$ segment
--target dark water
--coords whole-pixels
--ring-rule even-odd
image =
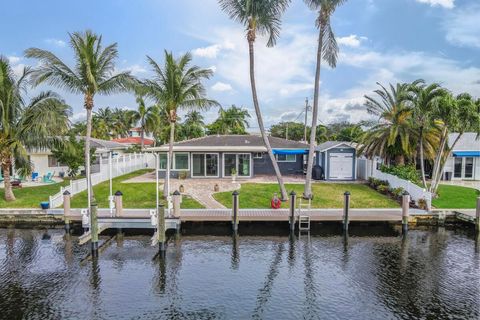
[[[63,230],[48,230],[48,236],[41,230],[0,229],[0,318],[5,319],[273,319],[480,319],[480,254],[472,236],[462,231],[440,229],[427,231],[410,231],[406,239],[394,236],[364,237],[350,237],[346,244],[342,236],[308,237],[240,237],[184,236],[179,240],[171,240],[164,260],[155,258],[157,248],[150,247],[150,236],[132,236],[112,240],[97,260],[88,258],[89,248],[76,246],[75,237],[65,238]]]

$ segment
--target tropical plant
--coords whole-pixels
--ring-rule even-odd
[[[77,175],[79,170],[81,166],[85,164],[84,149],[85,151],[85,140],[77,137],[77,136],[71,133],[66,141],[60,147],[56,147],[51,150],[54,157],[61,163],[65,164],[68,168],[68,176],[73,177]],[[91,165],[95,160],[95,148],[91,148],[90,153],[90,157]]]
[[[159,116],[160,118],[158,107],[155,105],[147,107],[144,99],[145,95],[141,88],[137,88],[135,93],[136,97],[136,101],[138,105],[138,109],[131,112],[131,116],[133,123],[138,124],[141,131],[140,135],[141,139],[141,149],[144,150],[144,145],[145,133],[153,132],[158,125],[160,121]]]
[[[193,110],[186,114],[185,119],[182,125],[182,136],[188,139],[198,138],[204,136],[205,132],[204,127],[205,127],[204,118],[202,114],[199,111]]]
[[[308,199],[312,198],[312,190],[311,186],[312,174],[316,142],[316,133],[320,87],[320,77],[322,60],[328,63],[330,67],[335,68],[337,63],[338,47],[331,25],[331,18],[337,7],[344,3],[346,0],[303,0],[311,10],[318,11],[318,15],[316,19],[316,25],[319,30],[317,51],[316,60],[316,68],[314,90],[314,98],[312,114],[312,122],[310,136],[310,141],[307,164],[307,168],[304,192],[303,196]]]
[[[220,134],[224,135],[228,134],[239,135],[243,135],[247,134],[246,128],[250,127],[249,126],[247,118],[250,118],[250,115],[246,109],[240,108],[233,105],[229,108],[220,108],[217,119],[211,124],[207,127],[209,135],[216,134]]]
[[[161,107],[161,111],[167,115],[168,122],[170,127],[168,161],[169,165],[167,166],[164,187],[164,196],[167,197],[170,193],[170,179],[171,165],[173,162],[173,144],[175,140],[175,126],[177,122],[177,113],[180,109],[195,110],[203,110],[213,106],[219,106],[218,102],[206,98],[206,90],[201,80],[209,79],[213,74],[211,69],[204,69],[197,66],[190,66],[192,58],[189,52],[175,59],[172,53],[165,51],[165,58],[164,65],[160,66],[157,62],[150,57],[147,57],[150,65],[154,74],[153,78],[145,80],[142,85],[145,91],[147,97],[151,98]]]
[[[305,125],[302,123],[291,121],[286,122],[281,122],[270,127],[270,132],[271,136],[276,137],[297,141],[301,141],[304,137]],[[310,128],[308,127],[306,132],[310,132]]]
[[[400,178],[405,180],[410,181],[415,184],[419,184],[420,180],[420,178],[415,166],[413,165],[387,166],[383,165],[380,167],[380,171],[386,173],[394,175]]]
[[[32,72],[32,78],[34,86],[45,83],[64,89],[73,93],[84,95],[84,106],[87,112],[87,118],[85,148],[86,172],[89,197],[89,204],[93,196],[93,191],[90,179],[90,140],[92,129],[92,111],[94,107],[94,98],[96,94],[103,94],[107,95],[118,92],[127,90],[132,84],[134,80],[128,72],[121,72],[114,75],[115,67],[115,61],[118,56],[117,44],[115,42],[103,48],[102,37],[88,30],[84,32],[77,32],[69,34],[70,40],[70,45],[74,52],[75,65],[73,69],[71,68],[53,53],[49,51],[36,48],[26,49],[25,54],[28,58],[34,58],[40,60],[40,66]]]
[[[19,77],[15,76],[7,58],[0,56],[0,163],[4,178],[4,196],[6,201],[15,201],[11,183],[11,171],[12,164],[20,175],[25,176],[31,172],[32,168],[26,150],[43,149],[50,148],[61,143],[61,136],[67,131],[69,124],[68,118],[71,114],[71,109],[59,96],[52,92],[44,92],[33,98],[27,105],[23,96],[26,92],[26,84],[28,77],[31,73],[31,69],[25,68]]]
[[[291,0],[264,0],[260,1],[244,0],[219,0],[221,9],[228,14],[230,18],[242,24],[246,29],[247,34],[246,36],[249,48],[249,67],[252,96],[254,106],[260,131],[268,154],[273,166],[281,192],[281,198],[285,201],[288,197],[280,170],[272,149],[265,129],[257,95],[255,75],[254,45],[257,35],[264,35],[268,37],[267,47],[274,47],[280,32],[281,16],[288,6]]]

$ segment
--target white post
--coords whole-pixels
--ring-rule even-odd
[[[108,156],[109,172],[109,204],[111,216],[113,215],[113,200],[114,202],[113,196],[113,192],[112,173],[112,152],[110,151]]]
[[[156,205],[157,215],[158,217],[159,199],[159,157],[158,153],[156,153],[154,154],[155,158],[155,162],[156,178]]]

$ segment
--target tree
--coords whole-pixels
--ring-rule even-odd
[[[417,138],[412,119],[413,108],[409,102],[413,100],[410,92],[411,84],[396,84],[396,87],[390,84],[390,91],[379,83],[378,85],[382,88],[374,91],[379,96],[379,100],[369,96],[365,96],[366,100],[367,112],[379,117],[379,123],[366,133],[363,138],[360,153],[364,153],[370,158],[377,156],[387,159],[395,158],[396,165],[404,165],[406,157],[414,155]]]
[[[213,123],[208,126],[208,135],[216,134],[220,134],[224,135],[228,134],[239,135],[243,135],[247,134],[246,128],[250,127],[249,126],[247,118],[250,118],[250,115],[246,109],[240,108],[233,105],[228,109],[220,108],[219,112],[218,117]]]
[[[414,94],[413,99],[413,103],[414,107],[413,112],[414,123],[417,129],[418,135],[419,152],[421,172],[422,180],[424,188],[427,189],[427,184],[425,174],[425,144],[428,145],[428,141],[425,141],[429,132],[433,130],[438,131],[438,127],[435,122],[433,116],[439,102],[447,93],[439,84],[434,83],[427,86],[423,80],[417,80],[415,85],[411,85],[411,90]],[[435,148],[429,148],[430,154],[432,154]],[[438,138],[436,142],[438,143]]]
[[[359,143],[364,133],[360,125],[350,124],[349,125],[341,129],[337,136],[336,135],[336,140],[341,141],[354,142]]]
[[[40,66],[32,72],[32,78],[34,86],[45,83],[64,89],[76,94],[83,94],[84,98],[84,106],[87,112],[87,118],[85,146],[86,173],[89,197],[89,204],[93,195],[93,191],[90,179],[90,141],[92,129],[92,111],[94,107],[94,98],[96,94],[103,94],[107,95],[126,90],[130,86],[134,79],[130,76],[129,72],[121,72],[114,75],[115,67],[115,61],[118,56],[117,44],[115,42],[103,48],[102,41],[102,37],[93,33],[94,32],[88,30],[84,32],[77,32],[69,34],[70,40],[70,45],[74,52],[75,65],[73,69],[51,52],[37,48],[30,48],[25,51],[25,55],[29,58],[34,58],[40,60]]]
[[[291,140],[298,141],[303,140],[304,136],[305,124],[291,121],[286,122],[281,122],[278,124],[272,125],[270,129],[270,133],[272,136]],[[308,127],[306,132],[310,132],[310,127]]]
[[[71,133],[69,136],[67,141],[60,147],[56,147],[51,150],[54,157],[60,162],[68,166],[69,170],[67,174],[71,177],[75,177],[78,173],[80,167],[85,164],[84,152],[85,148],[85,140]],[[90,153],[90,157],[91,165],[95,160],[95,148],[91,148]]]
[[[204,126],[205,128],[204,117],[199,111],[193,110],[186,114],[185,120],[183,123],[182,135],[187,139],[199,138],[205,135]]]
[[[60,136],[68,130],[69,122],[68,118],[71,114],[71,109],[58,95],[52,92],[44,92],[31,99],[30,103],[26,104],[22,94],[26,93],[26,82],[32,70],[25,68],[19,78],[15,76],[7,58],[0,56],[0,163],[4,177],[5,201],[14,201],[15,197],[11,185],[10,169],[13,165],[22,176],[30,173],[32,169],[27,153],[27,149],[43,149],[50,148],[61,143]]]
[[[195,110],[204,110],[212,106],[219,106],[218,102],[206,98],[206,91],[202,81],[211,77],[213,73],[211,69],[204,69],[197,66],[190,66],[192,58],[189,52],[175,59],[172,53],[165,51],[165,59],[163,67],[162,67],[150,57],[146,56],[154,74],[153,78],[144,81],[143,86],[147,96],[154,100],[158,105],[162,106],[162,110],[167,116],[170,129],[169,140],[168,165],[167,167],[164,186],[164,197],[169,196],[170,188],[170,174],[173,161],[173,144],[175,140],[175,126],[177,122],[177,113],[180,109]]]
[[[155,105],[147,107],[144,98],[145,94],[140,87],[135,92],[136,97],[136,101],[138,105],[138,109],[131,112],[132,121],[140,127],[141,133],[141,149],[144,150],[144,143],[145,133],[149,133],[154,131],[159,122],[159,111],[157,106]]]
[[[318,16],[316,20],[316,24],[319,30],[317,51],[316,60],[316,66],[314,92],[314,98],[312,114],[312,122],[310,136],[310,141],[307,165],[306,179],[303,197],[308,199],[312,198],[312,194],[311,183],[316,141],[316,130],[318,114],[318,110],[320,87],[320,77],[322,60],[324,60],[328,63],[330,67],[335,68],[336,66],[338,51],[338,46],[332,29],[330,20],[337,7],[344,3],[346,0],[303,0],[311,10],[318,11]]]
[[[246,27],[249,50],[250,78],[252,97],[260,131],[266,148],[274,169],[280,189],[282,200],[286,201],[288,197],[280,170],[277,162],[272,150],[264,125],[257,94],[255,76],[254,44],[257,34],[268,36],[267,46],[270,47],[274,46],[278,37],[280,32],[281,16],[288,6],[290,2],[289,0],[265,0],[261,1],[243,0],[219,0],[220,5],[222,10],[228,14],[231,19],[240,23]]]

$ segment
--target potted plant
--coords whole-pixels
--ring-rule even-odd
[[[232,184],[233,183],[235,183],[236,182],[237,172],[235,168],[231,169]]]

